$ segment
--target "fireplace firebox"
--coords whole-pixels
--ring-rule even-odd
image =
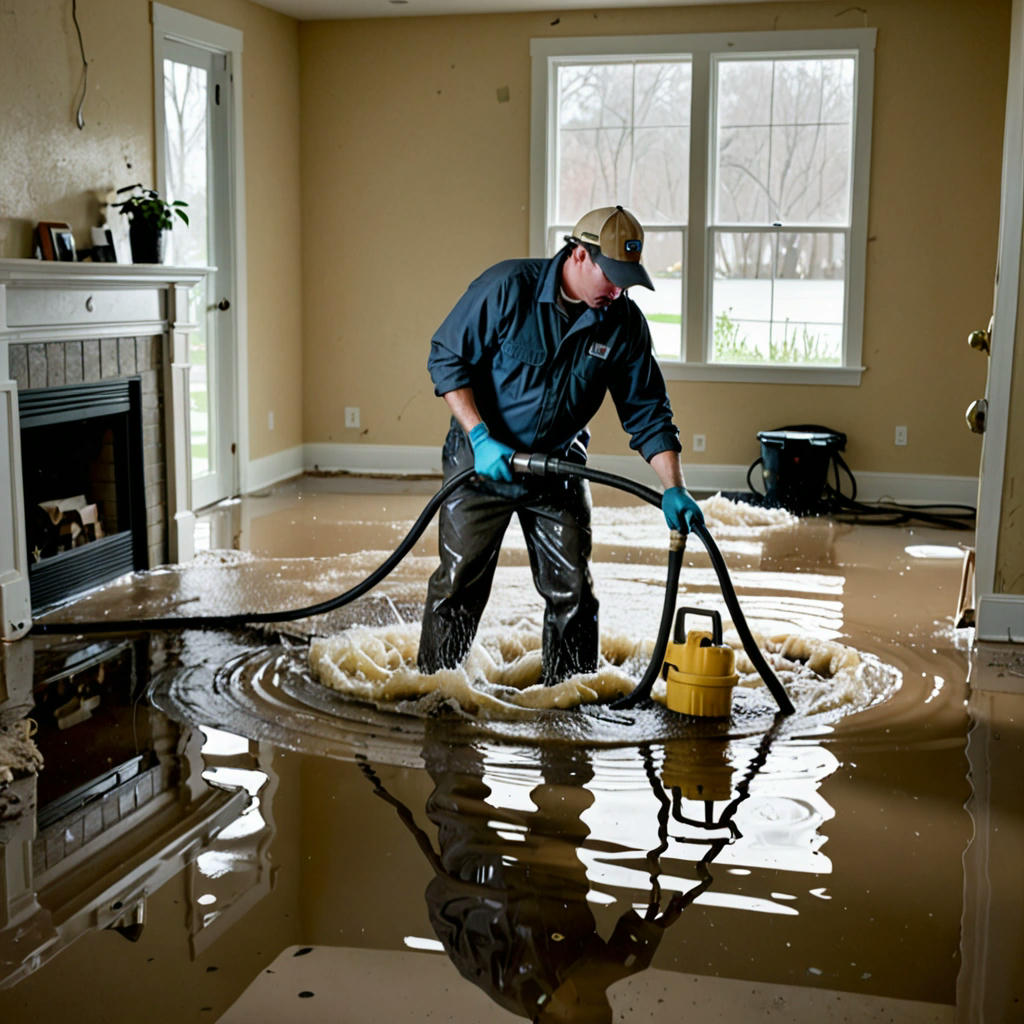
[[[21,390],[19,396],[22,472],[32,614],[128,572],[148,568],[143,450],[141,378],[134,376],[83,384]]]

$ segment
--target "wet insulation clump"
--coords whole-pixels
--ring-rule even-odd
[[[19,780],[29,778],[37,773],[43,767],[43,758],[31,735],[32,725],[31,720],[16,720],[8,722],[0,721],[0,821],[20,814],[24,807],[25,798],[17,784]]]
[[[542,686],[540,640],[535,629],[520,626],[481,633],[462,666],[425,676],[417,670],[418,627],[410,626],[366,628],[356,627],[330,637],[311,640],[308,663],[314,679],[351,699],[414,714],[436,714],[441,703],[479,719],[522,719],[540,711],[609,703],[631,692],[646,670],[654,643],[603,634],[597,672],[575,675],[554,686]],[[802,715],[842,715],[868,707],[887,697],[899,684],[898,673],[876,660],[836,642],[790,635],[757,639],[762,652]],[[760,678],[735,635],[724,638],[736,649],[736,666],[740,678],[737,694],[763,686]],[[652,700],[665,704],[665,682],[660,680],[653,686]]]

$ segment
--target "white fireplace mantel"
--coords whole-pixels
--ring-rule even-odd
[[[190,449],[188,336],[199,328],[192,316],[190,292],[211,269],[142,264],[77,263],[0,258],[0,639],[10,641],[24,635],[32,626],[23,499],[17,383],[12,377],[9,350],[10,344],[162,335],[165,437],[168,555],[172,562],[189,561],[194,555]]]

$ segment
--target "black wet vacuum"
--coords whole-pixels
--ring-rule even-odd
[[[292,621],[333,611],[364,595],[386,577],[411,550],[447,497],[476,472],[469,468],[446,481],[427,504],[394,552],[373,572],[353,588],[333,598],[307,607],[267,612],[209,616],[167,616],[113,621],[33,624],[32,631],[46,634],[124,633],[147,629],[242,628],[253,625]],[[694,669],[709,661],[697,648],[712,646],[722,649],[719,626],[717,644],[695,635],[692,650],[680,652],[676,660],[686,660],[686,668],[664,662],[676,613],[676,604],[686,536],[671,530],[664,605],[655,647],[649,666],[634,690],[611,704],[617,708],[629,708],[651,701],[650,692],[659,677],[696,684]],[[792,714],[795,706],[761,652],[747,624],[726,567],[725,561],[703,522],[692,530],[706,548],[717,576],[722,593],[745,652],[776,701],[782,714]],[[661,509],[661,494],[654,489],[620,476],[548,456],[517,454],[510,461],[516,472],[537,475],[573,475],[629,493]],[[710,663],[715,665],[714,673],[732,674],[722,659],[712,655]],[[672,642],[681,648],[690,638],[682,635],[681,616]]]
[[[752,471],[760,464],[766,506],[784,508],[800,516],[818,513],[822,508],[830,469],[846,466],[839,453],[845,449],[847,435],[827,428],[807,427],[793,427],[758,432],[757,437],[761,447],[761,455],[748,470],[747,480],[750,487]]]
[[[889,500],[866,503],[857,500],[857,485],[854,475],[840,453],[845,450],[847,434],[818,424],[801,424],[759,431],[760,455],[747,470],[748,492],[723,492],[723,497],[763,507],[784,509],[800,517],[828,515],[841,521],[880,525],[894,525],[914,520],[937,527],[957,529],[973,529],[976,511],[972,506],[952,504],[934,504],[908,505]],[[753,484],[755,475],[760,476],[760,489]]]

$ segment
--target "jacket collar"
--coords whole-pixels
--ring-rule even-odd
[[[561,279],[561,269],[571,249],[568,242],[555,256],[549,259],[537,285],[536,298],[538,302],[556,303]]]

